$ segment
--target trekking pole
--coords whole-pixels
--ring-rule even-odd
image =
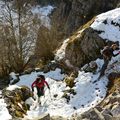
[[[52,100],[50,89],[49,88],[50,99]]]

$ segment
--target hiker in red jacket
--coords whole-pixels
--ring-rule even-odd
[[[49,90],[50,88],[48,84],[45,80],[45,77],[43,75],[39,75],[36,79],[32,84],[31,87],[32,87],[32,91],[34,91],[34,87],[38,88],[37,89],[37,95],[39,98],[44,95],[44,90],[45,84],[48,88]]]

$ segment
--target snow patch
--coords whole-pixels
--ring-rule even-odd
[[[64,57],[65,59],[65,50],[68,44],[69,38],[65,40],[62,45],[57,51],[55,55],[55,59],[59,61],[63,59]]]
[[[69,38],[65,40],[64,40],[62,44],[58,50],[57,51],[55,55],[55,60],[59,61],[65,58],[65,51],[67,46],[70,39]],[[75,39],[79,38],[81,34],[84,30],[84,29],[81,30],[76,33],[76,36],[74,36],[74,40]]]
[[[21,85],[26,85],[31,88],[31,85],[35,79],[36,79],[39,74],[40,76],[40,74],[45,76],[45,78],[51,78],[55,80],[59,80],[57,81],[62,80],[63,80],[66,75],[65,74],[61,74],[61,69],[57,68],[56,67],[55,71],[51,71],[47,73],[41,72],[33,72],[29,75],[26,75],[20,76],[20,81],[16,84],[20,86]]]
[[[6,107],[7,106],[5,102],[4,103],[4,99],[0,99],[0,120],[7,120],[12,119],[12,117],[9,113]]]
[[[14,90],[17,88],[22,88],[16,85],[9,85],[11,86],[7,87],[7,90],[13,91]]]
[[[120,8],[116,8],[116,9],[109,11],[105,13],[103,13],[97,16],[95,20],[91,26],[94,30],[100,31],[102,32],[98,35],[104,39],[110,40],[115,42],[118,41],[120,42],[120,27],[119,29],[120,23]]]
[[[15,80],[16,78],[17,80],[16,74],[13,72],[12,72],[9,74],[11,78]]]

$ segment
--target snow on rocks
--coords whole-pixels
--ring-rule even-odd
[[[105,13],[98,15],[97,17],[91,26],[93,29],[102,32],[98,35],[104,39],[110,40],[115,42],[118,41],[120,42],[120,29],[119,31],[120,23],[120,8],[116,8],[118,9],[114,9]]]
[[[11,91],[16,89],[17,88],[21,88],[19,86],[15,85],[9,85],[11,86],[7,87],[7,90]]]
[[[69,38],[65,40],[62,45],[57,51],[55,55],[55,59],[58,60],[58,61],[63,59],[64,57],[65,59],[65,50],[68,44]]]
[[[68,38],[65,40],[64,40],[61,46],[57,51],[55,55],[55,60],[59,61],[65,58],[65,54],[66,46],[67,48],[69,41],[72,39]],[[84,29],[81,30],[76,33],[77,36],[73,36],[77,38],[78,38],[84,30]],[[68,61],[64,61],[66,62]],[[68,63],[66,63],[66,64],[67,64]]]

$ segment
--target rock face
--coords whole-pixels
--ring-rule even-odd
[[[113,9],[117,6],[120,1],[118,0],[61,0],[60,4],[56,11],[55,11],[54,15],[58,22],[59,20],[60,22],[60,26],[58,27],[64,26],[64,27],[60,29],[64,29],[64,32],[69,35],[70,34],[77,29],[82,25],[89,21],[92,17],[103,12],[105,12],[111,9]]]
[[[21,119],[25,114],[26,116],[26,113],[29,108],[29,107],[26,103],[25,105],[25,100],[32,96],[32,93],[28,87],[24,86],[23,86],[19,88],[16,88],[16,89],[12,91],[5,89],[3,89],[2,94],[6,104],[7,104],[7,107],[10,114],[15,120],[16,117],[16,119],[20,117]]]
[[[71,37],[71,39],[66,48],[65,55],[65,59],[71,60],[70,61],[74,66],[78,66],[80,67],[85,64],[91,62],[89,61],[94,60],[100,56],[100,49],[102,49],[105,44],[105,41],[101,38],[99,37],[98,33],[91,28],[89,28],[91,27],[87,28],[79,35],[78,35]]]
[[[106,97],[101,104],[97,105],[95,108],[91,109],[88,111],[79,116],[76,116],[76,120],[85,120],[83,119],[92,120],[120,120],[120,86],[119,88],[120,84],[120,73],[112,73],[109,75],[109,79],[111,86],[108,86],[109,90],[107,95]],[[112,77],[110,76],[114,76],[114,78]],[[112,81],[112,85],[111,83]]]

